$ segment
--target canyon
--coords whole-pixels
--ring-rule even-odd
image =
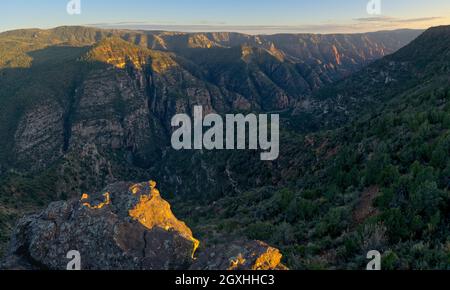
[[[449,26],[420,30],[404,30],[357,34],[316,35],[309,34],[251,35],[235,33],[185,33],[154,31],[108,30],[86,27],[60,27],[48,30],[30,29],[0,33],[0,251],[6,254],[5,267],[61,269],[67,251],[86,248],[85,266],[90,269],[142,268],[147,269],[254,269],[286,265],[291,269],[364,269],[368,250],[376,249],[382,254],[383,269],[442,269],[448,265],[449,113]],[[264,162],[256,150],[173,150],[171,117],[181,113],[193,118],[195,106],[202,106],[205,114],[277,114],[280,119],[279,158]],[[157,180],[164,199],[153,190],[149,178]],[[170,220],[169,225],[149,216]],[[155,254],[156,247],[164,250]]]
[[[203,119],[203,108],[200,106],[194,106],[193,121],[187,114],[178,114],[173,117],[171,123],[172,127],[179,127],[172,135],[171,140],[172,148],[176,150],[201,150],[204,148],[207,150],[236,150],[258,150],[258,144],[261,150],[268,150],[268,152],[261,153],[261,160],[267,160],[271,161],[277,159],[279,154],[279,115],[270,114],[270,127],[268,124],[268,114],[261,114],[258,116],[251,114],[245,116],[241,114],[236,115],[226,114],[224,122],[221,116],[217,114],[208,114]],[[204,132],[204,127],[210,128]]]

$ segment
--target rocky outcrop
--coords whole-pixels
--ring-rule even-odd
[[[271,247],[265,243],[260,241],[246,241],[242,240],[227,244],[213,246],[199,253],[198,258],[191,267],[192,270],[221,270],[225,269],[230,270],[287,270],[287,268],[281,263],[282,255],[278,249]]]
[[[281,255],[278,250],[261,242],[253,241],[241,241],[225,245],[220,245],[209,248],[199,248],[200,242],[194,238],[192,231],[184,222],[178,220],[171,211],[170,204],[162,198],[154,181],[136,184],[122,182],[108,186],[101,192],[90,195],[86,193],[78,200],[55,202],[40,214],[28,216],[20,220],[15,229],[7,256],[0,264],[2,269],[66,269],[68,262],[66,255],[71,251],[79,251],[81,258],[81,268],[87,270],[112,270],[125,269],[129,270],[184,269],[250,269],[254,270],[285,269],[281,262]]]

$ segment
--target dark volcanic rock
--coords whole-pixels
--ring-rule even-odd
[[[106,187],[104,191],[93,195],[83,194],[81,200],[62,201],[53,203],[40,214],[29,216],[20,220],[15,229],[7,255],[0,265],[1,269],[66,269],[69,261],[66,257],[70,251],[79,251],[81,258],[81,268],[85,270],[140,270],[187,269],[191,267],[195,269],[274,269],[284,268],[280,264],[281,255],[277,250],[259,242],[243,242],[211,249],[203,249],[199,258],[194,258],[194,254],[199,244],[186,224],[175,217],[170,208],[170,204],[161,197],[154,181],[147,183],[136,184],[128,183],[117,183]],[[214,258],[209,259],[213,254]]]
[[[14,233],[8,257],[3,264],[3,268],[11,268],[66,269],[68,261],[65,257],[69,251],[75,250],[80,252],[82,269],[177,269],[184,268],[186,263],[190,263],[194,245],[193,238],[189,239],[189,234],[180,231],[170,224],[183,223],[176,220],[172,213],[168,212],[166,216],[167,226],[162,223],[156,225],[152,228],[147,228],[129,215],[129,210],[139,205],[144,196],[153,199],[152,191],[149,184],[141,184],[138,190],[134,195],[130,188],[133,184],[123,183],[117,183],[106,188],[103,194],[98,194],[91,197],[86,196],[82,201],[75,200],[53,203],[44,211],[40,214],[23,218],[18,224]],[[149,211],[154,204],[146,204]]]

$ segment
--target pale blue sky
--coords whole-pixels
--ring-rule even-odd
[[[0,5],[0,31],[22,28],[47,28],[64,25],[91,25],[138,28],[195,31],[240,31],[252,33],[299,32],[353,32],[403,28],[425,28],[436,25],[450,24],[450,0],[381,0],[381,15],[368,15],[366,7],[369,0],[261,0],[165,0],[161,1],[147,0],[81,0],[82,13],[78,15],[69,15],[66,11],[66,6],[69,0],[17,0],[11,1],[1,0]]]

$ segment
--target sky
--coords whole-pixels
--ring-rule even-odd
[[[16,0],[12,1],[2,0],[0,4],[0,31],[27,28],[49,28],[65,25],[81,25],[111,28],[146,29],[185,31],[235,31],[253,34],[292,33],[346,33],[396,29],[403,28],[427,28],[433,26],[450,24],[450,0],[321,0],[177,0],[24,0]],[[75,5],[68,13],[67,7],[70,1],[80,2],[80,12]],[[369,2],[374,3],[368,7]]]

